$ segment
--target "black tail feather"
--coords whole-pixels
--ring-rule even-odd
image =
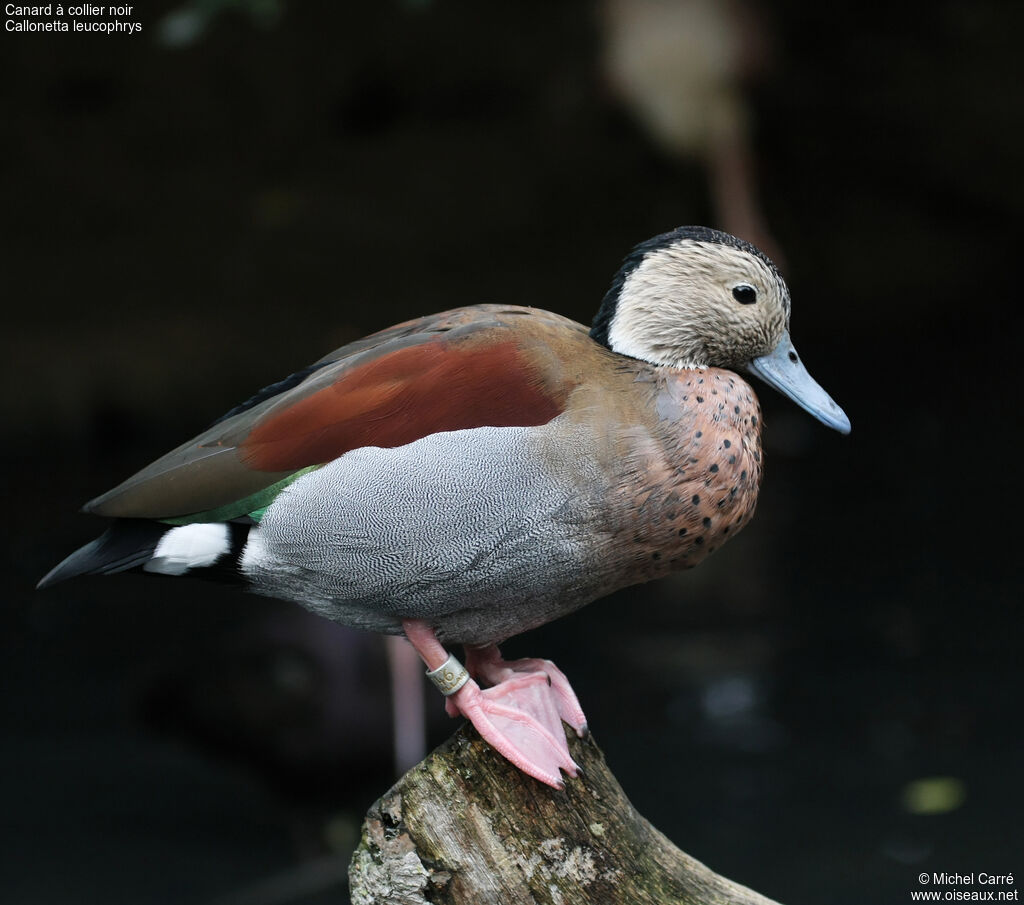
[[[122,519],[114,522],[103,535],[74,552],[43,577],[37,585],[38,590],[77,576],[96,574],[112,574],[141,566],[151,558],[161,537],[169,530],[168,526],[146,520]]]

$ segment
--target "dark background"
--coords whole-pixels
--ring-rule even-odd
[[[609,87],[595,5],[440,0],[416,3],[199,3],[185,10],[207,28],[180,47],[161,41],[165,2],[136,9],[141,35],[2,35],[2,190],[5,527],[0,900],[13,903],[344,902],[343,887],[308,891],[343,869],[363,812],[391,783],[387,684],[380,641],[328,625],[289,607],[205,584],[130,577],[82,580],[36,596],[34,581],[100,527],[75,509],[199,429],[241,399],[347,340],[409,317],[480,300],[535,305],[589,320],[621,258],[635,242],[683,223],[720,224],[707,188],[709,155],[682,158],[661,149]],[[850,438],[827,431],[770,390],[763,390],[768,468],[757,517],[745,533],[693,573],[615,596],[510,643],[506,653],[551,656],[572,679],[610,764],[639,810],[679,845],[717,870],[789,905],[907,902],[922,870],[1024,875],[1020,529],[1020,283],[1021,4],[995,2],[894,4],[883,14],[862,4],[786,2],[761,8],[755,31],[765,38],[742,94],[750,116],[760,199],[794,297],[793,336],[812,372],[852,417]],[[432,695],[432,743],[451,731]]]

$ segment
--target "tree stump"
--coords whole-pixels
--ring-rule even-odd
[[[570,751],[584,772],[559,792],[527,777],[494,752],[468,724],[406,775],[369,809],[349,872],[352,905],[530,905],[613,905],[618,902],[637,905],[779,905],[719,875],[678,849],[631,806],[592,737],[580,740],[570,733]]]

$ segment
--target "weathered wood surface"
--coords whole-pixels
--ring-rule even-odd
[[[553,790],[520,773],[483,742],[469,724],[411,770],[370,809],[349,872],[352,905],[533,905],[656,905],[778,905],[771,900],[718,875],[677,848],[634,809],[611,772],[594,740],[570,738],[572,756],[585,772],[580,778],[567,780],[564,791]]]

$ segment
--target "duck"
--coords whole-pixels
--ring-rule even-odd
[[[67,557],[38,582],[41,589],[77,576],[126,572],[228,579],[260,594],[296,603],[327,619],[364,630],[407,638],[452,714],[467,717],[485,741],[523,772],[556,789],[578,774],[562,723],[582,737],[588,730],[586,717],[567,677],[550,661],[534,658],[505,661],[498,646],[509,638],[559,618],[615,591],[694,567],[749,523],[762,477],[761,410],[749,374],[782,393],[830,429],[849,434],[851,421],[807,370],[790,337],[790,293],[770,258],[746,241],[708,227],[683,226],[639,243],[623,260],[589,327],[544,309],[490,303],[467,306],[411,320],[354,341],[250,397],[199,434],[85,505],[84,511],[110,520],[106,532]],[[463,644],[465,664],[449,649]]]

